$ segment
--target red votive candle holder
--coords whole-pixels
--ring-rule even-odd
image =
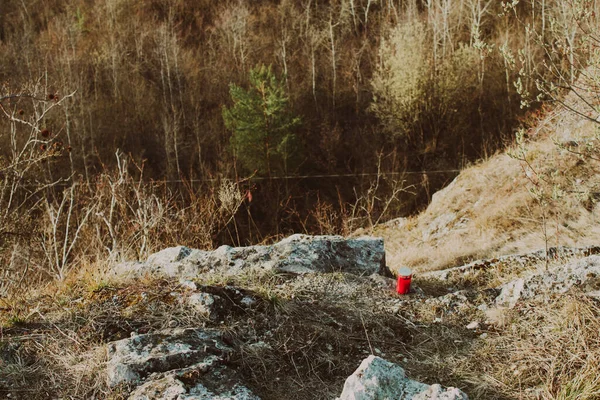
[[[401,267],[398,273],[396,292],[399,294],[406,294],[410,292],[410,288],[412,277],[412,272],[410,268],[406,267]]]

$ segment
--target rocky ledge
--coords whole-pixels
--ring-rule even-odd
[[[385,256],[383,239],[370,237],[346,238],[339,236],[312,236],[296,234],[272,245],[241,247],[222,246],[213,251],[205,251],[179,246],[166,249],[152,255],[144,262],[122,263],[115,266],[114,273],[119,276],[132,277],[150,274],[155,274],[185,279],[195,277],[206,272],[216,272],[231,275],[250,270],[260,272],[270,271],[297,274],[340,271],[363,275],[379,274],[390,275],[385,264]]]
[[[175,329],[140,335],[134,335],[130,338],[113,342],[108,345],[108,354],[107,373],[109,386],[114,387],[120,385],[135,388],[127,399],[134,400],[165,399],[169,400],[220,399],[243,400],[259,400],[256,396],[237,379],[234,372],[226,366],[228,358],[233,349],[224,343],[218,331],[205,329]]]
[[[500,306],[506,306],[513,308],[519,301],[554,294],[560,294],[565,293],[574,287],[578,287],[582,292],[592,297],[600,298],[600,256],[592,255],[579,260],[555,267],[545,271],[535,272],[523,277],[515,279],[499,287],[500,293],[496,299],[496,304]]]
[[[311,274],[339,272],[380,277],[390,274],[386,267],[383,240],[379,238],[365,237],[347,239],[339,236],[318,236],[295,235],[269,246],[233,247],[223,246],[214,251],[202,251],[180,246],[163,250],[150,256],[145,262],[120,264],[113,272],[121,276],[161,275],[177,278],[190,294],[180,297],[179,301],[211,320],[217,317],[227,301],[233,302],[240,310],[248,310],[257,305],[257,300],[240,289],[228,286],[219,289],[208,286],[199,286],[190,280],[205,273],[234,274],[245,272],[279,272],[293,274]],[[110,387],[122,387],[130,400],[153,399],[219,399],[254,400],[259,398],[241,380],[230,360],[240,350],[218,330],[202,327],[156,331],[109,343],[107,347],[107,376]],[[404,371],[400,366],[371,354],[346,381],[340,399],[377,399],[420,400],[431,399],[458,400],[467,399],[466,395],[457,389],[425,384],[407,378]]]

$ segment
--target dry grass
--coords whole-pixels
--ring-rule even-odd
[[[172,279],[143,279],[126,282],[112,282],[89,277],[64,283],[59,289],[49,288],[5,304],[6,310],[0,314],[2,333],[0,341],[0,393],[12,393],[13,398],[41,399],[50,397],[97,398],[124,398],[126,391],[108,389],[104,377],[104,343],[130,336],[133,331],[143,333],[174,326],[220,329],[235,349],[230,367],[235,368],[247,385],[263,399],[329,399],[339,395],[344,381],[366,355],[374,353],[403,366],[411,378],[427,382],[460,387],[474,399],[592,399],[599,389],[595,375],[600,355],[600,305],[582,295],[572,294],[544,301],[522,303],[514,310],[495,310],[485,313],[477,309],[480,304],[489,302],[498,294],[491,289],[500,283],[543,265],[542,259],[538,264],[501,263],[465,276],[452,277],[446,282],[416,279],[414,284],[423,290],[409,296],[398,296],[392,291],[393,281],[383,277],[378,280],[339,273],[297,277],[277,274],[200,277],[195,281],[200,290],[219,295],[228,302],[210,319],[179,300],[192,292]],[[251,308],[242,308],[232,288],[236,288],[258,300]],[[466,299],[448,304],[434,298],[456,290],[462,290]],[[465,329],[471,321],[486,321],[477,330]]]
[[[374,304],[393,297],[392,291],[384,291],[369,279],[336,274],[304,279],[275,275],[241,275],[225,281],[213,276],[206,280],[196,280],[201,290],[219,295],[228,302],[213,318],[208,318],[179,300],[190,294],[188,290],[172,280],[138,280],[129,282],[81,281],[63,285],[60,291],[41,290],[35,298],[30,293],[27,299],[14,299],[0,315],[2,330],[0,348],[9,350],[0,353],[3,366],[0,370],[0,393],[11,393],[14,398],[76,397],[119,398],[121,392],[108,389],[103,374],[103,347],[105,343],[127,337],[133,332],[143,333],[175,326],[216,328],[222,330],[238,351],[231,362],[251,388],[264,399],[281,399],[330,398],[338,394],[344,380],[357,366],[357,362],[373,351],[384,353],[392,360],[398,360],[411,336],[411,328],[402,317]],[[257,303],[250,309],[241,307],[228,285],[232,285],[257,299]]]
[[[211,319],[181,301],[191,291],[170,279],[143,279],[126,282],[112,281],[101,273],[108,261],[81,257],[76,268],[67,271],[66,279],[0,299],[0,394],[11,394],[13,398],[125,398],[125,391],[108,389],[104,376],[104,347],[107,342],[168,327],[204,327],[220,329],[236,349],[231,365],[243,378],[244,382],[263,399],[329,399],[339,394],[344,381],[366,355],[374,353],[405,367],[409,376],[420,381],[460,387],[474,399],[600,399],[600,307],[597,302],[578,293],[521,303],[514,310],[494,309],[483,312],[478,306],[492,303],[498,285],[546,265],[544,260],[528,260],[525,264],[512,260],[491,261],[485,267],[441,281],[416,277],[415,283],[422,291],[403,298],[392,293],[392,282],[336,273],[298,277],[274,274],[207,275],[196,278],[200,289],[228,300]],[[410,265],[420,272],[461,264],[473,259],[536,250],[546,246],[595,244],[600,231],[596,193],[600,192],[599,162],[589,157],[587,143],[596,144],[595,127],[562,114],[551,114],[540,126],[553,124],[555,131],[544,128],[530,131],[524,146],[514,148],[517,158],[501,154],[465,170],[451,185],[436,195],[428,209],[419,216],[375,228],[375,233],[384,237],[390,266]],[[81,242],[91,246],[87,252],[107,255],[132,254],[141,258],[162,243],[181,240],[197,233],[202,244],[209,243],[215,230],[228,230],[233,239],[236,227],[229,224],[241,200],[235,187],[222,188],[220,200],[204,205],[201,197],[193,197],[195,208],[178,208],[171,195],[156,199],[150,187],[129,184],[111,189],[110,176],[93,199],[107,211],[114,198],[119,205],[109,222],[104,230],[83,230]],[[231,286],[258,300],[252,308],[242,308]],[[185,227],[212,214],[209,224],[191,232]],[[141,237],[124,222],[133,218],[146,230]],[[166,210],[161,220],[148,220],[153,206]],[[471,321],[482,321],[478,329],[465,329]],[[437,297],[447,295],[460,301],[444,302]],[[564,142],[576,140],[582,144],[565,148]],[[569,260],[552,259],[551,264],[559,265]],[[543,202],[531,191],[544,192]],[[135,207],[127,195],[139,199]]]
[[[489,340],[481,343],[473,354],[463,366],[465,372],[478,387],[478,391],[471,393],[475,397],[479,397],[482,391],[495,390],[507,398],[530,399],[550,399],[573,400],[596,399],[600,397],[600,335],[600,303],[583,295],[571,294],[546,302],[532,302],[526,303],[510,313],[511,324],[500,334],[495,335]]]

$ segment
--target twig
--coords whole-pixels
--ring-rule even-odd
[[[370,341],[369,337],[364,321],[362,314],[362,312],[359,312],[360,317],[366,337],[370,349],[372,356],[374,353],[373,348]]]

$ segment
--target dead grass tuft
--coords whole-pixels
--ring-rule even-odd
[[[504,332],[481,344],[463,367],[470,380],[478,385],[479,392],[472,393],[476,398],[484,390],[496,390],[507,398],[532,399],[597,399],[600,395],[600,335],[600,304],[595,300],[580,294],[571,294],[553,300],[548,303],[536,302],[528,302],[510,313],[511,322]],[[478,371],[470,374],[466,371]]]

